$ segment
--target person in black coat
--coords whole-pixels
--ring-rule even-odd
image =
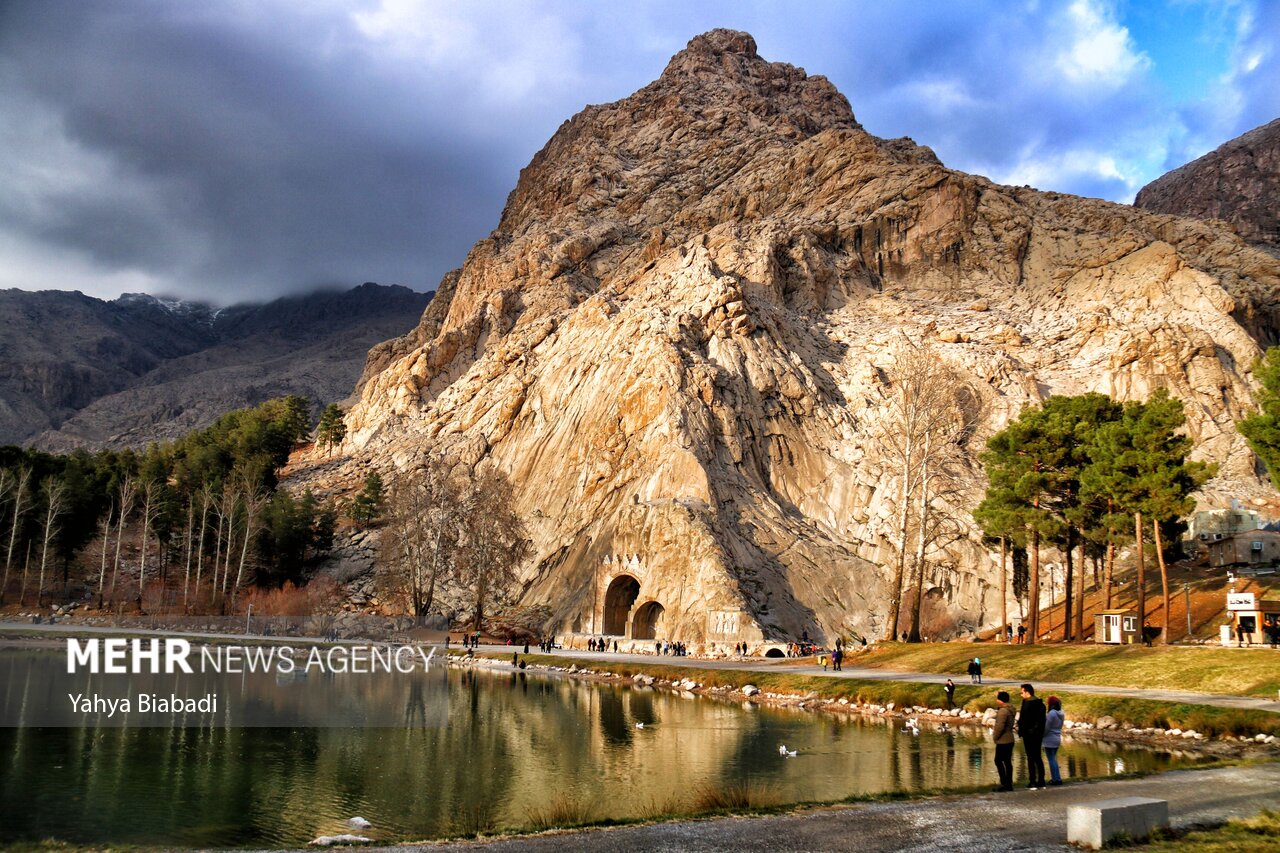
[[[1045,771],[1041,747],[1046,725],[1046,709],[1043,701],[1036,697],[1032,684],[1022,684],[1021,689],[1022,703],[1020,708],[1017,725],[1018,733],[1023,741],[1029,778],[1028,788],[1035,790],[1045,787]]]

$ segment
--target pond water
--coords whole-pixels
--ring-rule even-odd
[[[770,788],[782,801],[831,800],[857,794],[995,784],[990,738],[925,731],[916,738],[893,724],[684,696],[640,687],[596,684],[559,677],[501,671],[441,670],[418,675],[443,694],[447,723],[403,728],[0,728],[0,842],[52,838],[83,844],[132,844],[194,847],[304,844],[318,835],[351,831],[344,821],[358,814],[374,824],[365,834],[384,840],[423,838],[529,824],[531,812],[562,796],[590,806],[598,816],[644,815],[656,807],[692,804],[701,790],[743,783]],[[1060,754],[1065,775],[1076,778],[1161,769],[1185,761],[1167,753],[1069,742]],[[779,755],[780,743],[798,752],[794,759]]]

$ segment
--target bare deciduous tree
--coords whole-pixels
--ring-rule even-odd
[[[60,478],[48,477],[41,486],[45,501],[45,509],[41,540],[41,556],[37,596],[37,606],[41,606],[44,589],[47,561],[50,544],[59,532],[58,519],[65,509],[66,485]]]
[[[959,449],[975,429],[981,410],[977,396],[966,388],[960,375],[939,357],[927,343],[914,343],[903,338],[892,348],[893,363],[884,371],[887,379],[880,430],[876,437],[881,453],[896,472],[899,488],[893,546],[896,552],[885,637],[891,640],[898,637],[902,600],[910,562],[911,578],[920,578],[928,551],[937,546],[956,525],[953,516],[939,512],[946,503],[940,499],[943,493],[957,488],[962,481]],[[911,633],[918,639],[918,600]],[[915,532],[914,555],[910,540]]]
[[[380,576],[384,586],[392,596],[403,600],[418,626],[422,625],[433,604],[437,587],[453,567],[460,538],[461,510],[464,494],[442,461],[432,461],[417,471],[397,477],[392,483],[384,516],[381,544]]]
[[[114,597],[121,560],[121,550],[125,525],[129,516],[132,512],[137,495],[137,480],[131,476],[126,476],[122,481],[119,489],[116,544],[112,576],[111,592]]]
[[[0,603],[3,603],[8,584],[14,550],[22,517],[25,510],[24,501],[29,490],[32,473],[31,468],[23,466],[19,468],[13,477],[14,503],[12,522],[6,555],[3,583],[0,583]]]
[[[248,477],[244,477],[239,484],[241,499],[244,510],[244,522],[243,537],[235,583],[232,591],[233,597],[238,595],[243,579],[250,542],[261,528],[261,519],[262,511],[267,501],[267,496],[260,486],[252,482]]]
[[[204,555],[204,546],[207,527],[207,522],[209,510],[215,500],[211,485],[204,483],[198,494],[201,508],[200,515],[200,530],[196,546],[196,566],[195,591],[197,602],[199,597]]]
[[[144,598],[144,589],[148,549],[148,543],[152,526],[159,516],[161,510],[162,484],[153,480],[148,480],[142,487],[142,515],[143,527],[141,532],[138,598],[139,609],[143,606]]]
[[[479,632],[482,628],[485,609],[491,601],[504,599],[513,592],[519,568],[529,551],[529,544],[523,524],[515,512],[512,488],[506,478],[498,472],[489,471],[476,477],[466,484],[463,504],[464,522],[458,554],[458,566],[462,580],[473,596],[473,630]]]

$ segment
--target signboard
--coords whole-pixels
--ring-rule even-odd
[[[1227,598],[1227,611],[1251,611],[1257,609],[1257,598],[1255,593],[1249,592],[1243,593],[1228,593]]]

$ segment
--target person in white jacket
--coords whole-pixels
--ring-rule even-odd
[[[1042,745],[1049,765],[1050,775],[1049,785],[1054,786],[1062,784],[1057,756],[1061,743],[1062,730],[1065,719],[1060,698],[1051,695],[1048,699],[1048,710]]]

